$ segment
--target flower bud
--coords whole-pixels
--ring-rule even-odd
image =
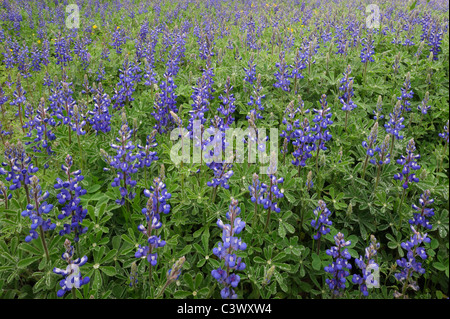
[[[272,277],[274,273],[275,269],[275,265],[272,265],[267,272],[264,277],[263,285],[269,284]]]

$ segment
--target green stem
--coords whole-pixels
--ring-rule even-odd
[[[438,167],[438,171],[440,174],[441,168],[442,170],[443,160],[447,151],[448,144],[446,141],[446,144],[445,144],[443,153],[441,157],[440,163]]]
[[[212,200],[211,200],[213,204],[215,201],[217,189],[217,186],[215,186],[212,194]]]
[[[364,67],[363,81],[365,84],[366,80],[366,75],[368,62],[366,60]]]
[[[153,265],[149,264],[149,287],[151,290],[152,282],[152,266]]]
[[[398,208],[398,213],[400,217],[399,229],[401,226],[403,221],[402,210],[402,204],[403,204],[406,193],[406,189],[404,187],[401,200],[400,204]]]
[[[393,154],[395,139],[394,135],[392,133],[391,138],[392,140],[390,152],[390,158],[393,159],[394,159],[394,154]]]
[[[378,187],[379,180],[381,173],[381,165],[378,165],[377,172],[376,182],[374,190],[374,194],[376,193],[377,185]]]
[[[347,128],[348,116],[348,112],[350,111],[346,111],[345,124],[345,132],[347,132]]]
[[[269,207],[267,218],[264,230],[264,233],[267,229],[268,225],[270,221],[271,209],[271,207]]]
[[[44,249],[47,259],[47,261],[50,261],[48,249],[46,243],[44,236],[44,232],[42,226],[39,226],[40,230],[40,235],[41,239]]]
[[[84,156],[82,150],[80,139],[79,135],[77,133],[77,138],[79,149],[81,165],[81,169],[84,173]]]
[[[254,225],[255,229],[258,221],[257,216],[257,200],[255,200],[254,209],[254,224],[255,226]]]
[[[367,166],[369,157],[367,154],[366,157],[363,170],[362,179],[364,179]]]
[[[160,291],[155,298],[156,299],[160,297],[164,292],[167,287],[170,283],[170,282],[168,279],[165,284],[161,290]]]

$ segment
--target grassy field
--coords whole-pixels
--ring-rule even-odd
[[[449,297],[449,174],[448,147],[449,125],[449,7],[447,1],[251,1],[81,0],[72,5],[67,1],[5,1],[0,1],[0,105],[1,109],[0,180],[0,298],[77,298],[298,299],[338,298],[391,299],[396,298],[441,299]],[[227,134],[240,129],[243,135],[234,139]]]

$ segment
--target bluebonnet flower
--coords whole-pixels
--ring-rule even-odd
[[[23,78],[27,78],[32,76],[29,72],[30,68],[29,55],[29,51],[28,47],[25,43],[19,50],[17,55],[16,58],[17,67],[19,71]]]
[[[152,64],[148,62],[148,60],[149,59],[145,58],[145,73],[143,77],[145,80],[144,85],[149,86],[151,86],[158,83],[156,77],[157,75],[153,68]]]
[[[27,155],[21,141],[17,141],[16,145],[5,142],[5,158],[9,163],[2,162],[2,166],[6,167],[8,165],[10,169],[9,172],[2,168],[0,170],[0,175],[7,175],[6,181],[11,182],[9,189],[12,190],[20,189],[23,186],[25,190],[27,198],[27,202],[29,205],[31,200],[28,187],[31,183],[31,179],[38,170],[38,168],[33,165],[31,157]]]
[[[352,99],[353,95],[354,95],[353,86],[353,77],[350,77],[351,69],[350,65],[348,65],[345,72],[343,73],[344,77],[340,80],[341,85],[342,84],[339,88],[339,90],[343,92],[343,95],[339,97],[340,102],[343,104],[342,110],[347,112],[350,111],[354,110],[357,106]]]
[[[232,170],[228,170],[232,165],[228,163],[223,164],[225,165],[209,165],[210,169],[212,169],[214,174],[214,178],[210,181],[207,182],[207,186],[212,187],[214,187],[214,194],[217,189],[218,185],[226,189],[229,189],[230,185],[228,183],[229,180],[234,173]],[[217,164],[222,164],[220,163],[214,163]]]
[[[244,70],[246,74],[244,78],[244,80],[253,85],[253,83],[256,79],[256,63],[254,63],[254,56],[252,53],[251,57],[248,62],[248,68],[244,68]]]
[[[78,289],[82,286],[90,282],[90,277],[85,277],[83,278],[80,272],[80,267],[84,265],[88,261],[87,256],[83,256],[82,258],[73,259],[74,252],[74,248],[71,243],[67,238],[64,244],[65,251],[62,255],[62,259],[68,263],[68,265],[65,270],[55,267],[52,271],[56,274],[64,276],[64,278],[59,282],[61,289],[57,293],[57,297],[63,297],[65,293],[70,291],[73,289]]]
[[[281,132],[280,137],[286,138],[288,142],[290,142],[292,138],[293,140],[295,134],[295,130],[294,127],[298,128],[300,126],[299,123],[299,119],[295,119],[296,114],[299,113],[299,108],[294,108],[294,101],[291,101],[288,105],[285,110],[284,115],[282,122],[282,124],[286,125],[286,129]]]
[[[420,197],[419,201],[420,207],[412,203],[412,208],[418,213],[413,213],[413,217],[409,221],[410,225],[415,226],[416,229],[419,229],[420,226],[425,229],[431,230],[432,226],[428,218],[434,216],[434,209],[426,207],[434,203],[434,199],[430,199],[431,194],[430,190],[426,190]]]
[[[362,39],[361,43],[362,47],[360,56],[361,58],[361,62],[367,65],[368,62],[374,62],[373,55],[375,54],[374,49],[374,41],[372,37],[372,33],[370,32],[369,31],[367,37]]]
[[[319,44],[317,43],[317,39],[314,35],[313,38],[314,39],[304,42],[303,46],[306,54],[308,57],[306,61],[305,61],[308,65],[308,74],[310,77],[311,73],[311,68],[312,64],[315,64],[316,60],[313,60],[313,56],[318,52]]]
[[[319,240],[322,236],[328,234],[330,231],[329,225],[331,227],[332,223],[329,219],[331,212],[327,207],[325,202],[323,200],[319,200],[318,202],[318,206],[313,212],[315,217],[316,218],[311,221],[311,225],[315,231],[317,229],[317,233],[312,237],[316,240]]]
[[[336,33],[335,38],[337,39],[333,42],[337,43],[337,51],[334,53],[337,54],[346,55],[347,53],[347,39],[345,35],[344,34],[344,28],[337,25],[336,28]]]
[[[105,78],[105,74],[106,74],[104,66],[102,61],[100,61],[98,68],[98,70],[96,72],[97,76],[96,81],[98,81],[99,82],[104,80]]]
[[[330,118],[332,117],[332,113],[329,113],[331,109],[328,105],[326,100],[327,96],[323,94],[320,101],[321,109],[313,109],[313,112],[317,114],[314,116],[313,121],[315,124],[311,129],[312,132],[316,132],[313,135],[314,139],[316,142],[313,146],[313,150],[317,150],[316,159],[316,167],[318,164],[318,159],[320,150],[327,150],[325,143],[330,140],[331,140],[332,136],[329,130],[327,129],[329,125],[333,124],[333,122]]]
[[[413,97],[414,93],[411,89],[410,72],[408,72],[405,79],[404,86],[401,90],[401,96],[396,98],[401,102],[401,108],[402,112],[407,111],[407,112],[411,111],[410,105],[411,105],[410,101]]]
[[[385,123],[384,126],[386,130],[386,134],[387,133],[392,135],[392,146],[394,142],[394,138],[397,139],[403,139],[404,135],[400,135],[400,131],[406,126],[402,124],[404,120],[404,118],[402,115],[402,110],[401,101],[398,101],[393,110],[389,115],[389,119],[388,123]]]
[[[87,41],[83,38],[81,38],[81,40],[78,36],[75,42],[73,51],[80,59],[83,70],[87,70],[86,69],[89,65],[90,60],[91,56],[88,51],[87,48]]]
[[[48,204],[45,200],[49,197],[49,192],[47,191],[42,195],[42,190],[39,184],[39,179],[35,176],[30,177],[31,186],[30,195],[33,200],[33,203],[29,203],[26,208],[21,214],[24,217],[28,217],[32,222],[31,229],[28,236],[25,239],[26,242],[30,242],[30,241],[38,238],[39,236],[36,230],[39,227],[41,237],[48,259],[48,252],[45,244],[45,240],[43,237],[44,233],[42,232],[55,229],[56,224],[52,223],[50,218],[44,221],[44,214],[48,214],[53,208],[53,204]]]
[[[72,96],[73,92],[71,88],[72,83],[62,81],[56,92],[49,99],[51,102],[50,106],[52,107],[54,111],[52,115],[56,115],[57,118],[62,121],[62,124],[69,126],[69,144],[71,144],[71,131],[72,122],[73,110],[76,103]]]
[[[167,286],[174,282],[178,280],[181,274],[182,268],[186,260],[185,256],[183,256],[178,259],[168,271],[166,275],[167,279],[166,283],[164,285],[157,295],[156,298],[163,294]]]
[[[31,66],[34,72],[35,71],[40,71],[41,69],[41,53],[39,49],[36,45],[37,44],[33,44],[31,54]]]
[[[281,51],[279,56],[280,62],[277,62],[275,66],[278,68],[278,72],[277,70],[274,75],[275,75],[277,81],[273,86],[277,88],[282,88],[283,91],[289,92],[290,90],[290,82],[289,78],[293,77],[292,76],[289,70],[292,66],[287,64],[285,60],[285,55],[284,51]]]
[[[18,109],[18,111],[15,116],[19,116],[20,121],[22,129],[23,131],[23,125],[24,127],[22,115],[23,111],[23,105],[25,105],[26,98],[25,94],[27,93],[23,88],[21,84],[20,75],[18,74],[16,85],[16,89],[13,94],[13,100],[9,104],[13,106],[17,105]]]
[[[224,125],[225,118],[215,115],[211,122],[212,125],[206,131],[210,137],[205,137],[205,141],[204,148],[210,147],[210,150],[204,153],[204,157],[206,160],[206,165],[213,171],[214,177],[212,180],[207,182],[208,187],[213,187],[212,200],[214,202],[218,187],[220,186],[228,190],[229,186],[228,181],[234,174],[231,163],[234,159],[234,154],[231,152],[229,153],[231,157],[226,159],[225,164],[222,159],[222,151],[227,149],[228,143],[225,138],[228,125]]]
[[[130,280],[129,287],[136,287],[136,286],[138,282],[138,271],[136,262],[132,262],[131,267],[131,269],[129,277]]]
[[[114,108],[122,108],[126,104],[130,104],[134,99],[132,95],[136,88],[135,85],[136,75],[134,71],[134,62],[129,62],[128,53],[125,57],[122,67],[119,71],[120,72],[119,77],[119,81],[116,85],[115,94],[111,99],[115,101]]]
[[[242,60],[242,56],[240,56],[239,50],[237,46],[236,46],[234,54],[234,59],[237,60]]]
[[[376,146],[374,150],[376,158],[374,158],[370,159],[370,163],[377,166],[377,177],[375,186],[375,190],[377,188],[381,172],[381,168],[385,165],[389,164],[390,163],[390,159],[389,146],[390,135],[386,135],[384,140],[383,141],[380,146]]]
[[[60,65],[62,66],[60,67],[67,66],[68,62],[72,61],[72,59],[69,39],[62,37],[60,33],[57,40],[56,40],[54,44],[55,46],[55,53],[54,53],[57,60],[55,64]]]
[[[264,197],[264,195],[267,191],[267,185],[265,184],[260,182],[259,177],[255,172],[253,175],[252,181],[252,185],[249,185],[248,189],[250,193],[251,198],[251,202],[252,202],[259,205],[263,205]]]
[[[374,121],[375,120],[383,119],[384,117],[381,112],[382,112],[382,99],[381,94],[378,98],[377,104],[376,106],[376,110],[373,110],[374,117]]]
[[[96,93],[93,97],[94,106],[93,110],[88,111],[87,116],[88,114],[87,120],[91,125],[96,132],[96,136],[100,132],[104,133],[108,133],[111,129],[111,115],[109,112],[109,108],[111,101],[108,95],[104,92],[103,87],[101,83],[99,83]]]
[[[44,66],[48,66],[50,63],[49,59],[50,55],[50,43],[48,39],[46,39],[43,41],[42,50],[40,56],[40,64],[41,62]]]
[[[438,60],[438,54],[441,50],[441,45],[444,33],[444,31],[442,27],[439,22],[434,22],[430,29],[428,40],[428,44],[430,47],[430,56],[431,54],[434,60]]]
[[[142,168],[146,167],[150,167],[150,166],[154,161],[158,160],[157,152],[155,151],[150,151],[158,145],[155,140],[155,137],[157,133],[157,130],[153,130],[151,134],[147,136],[146,140],[146,144],[145,146],[137,145],[137,147],[140,151],[139,150],[141,157],[140,155],[139,163],[136,165]]]
[[[87,232],[88,228],[81,225],[87,214],[87,209],[82,208],[80,196],[85,195],[87,191],[81,187],[80,182],[85,178],[81,174],[81,170],[78,170],[71,172],[73,161],[72,156],[67,155],[65,161],[65,165],[61,165],[61,167],[68,179],[64,181],[60,178],[56,178],[56,183],[53,188],[61,190],[57,196],[58,203],[65,206],[61,210],[61,214],[58,215],[58,219],[62,220],[62,219],[70,217],[71,219],[69,224],[64,224],[64,229],[58,233],[62,236],[74,232],[74,241],[79,242],[79,235]]]
[[[343,73],[344,75],[340,82],[343,85],[338,89],[342,91],[343,91],[343,95],[339,97],[340,102],[343,104],[342,110],[346,112],[345,123],[345,130],[347,130],[348,114],[356,108],[357,106],[352,99],[353,95],[354,95],[353,88],[353,78],[349,76],[351,72],[351,68],[349,65],[346,70],[347,71]]]
[[[121,196],[121,199],[117,199],[116,203],[120,205],[125,205],[125,199],[128,198],[131,200],[136,196],[133,190],[137,183],[136,181],[132,179],[132,175],[138,172],[138,162],[141,156],[140,153],[134,154],[132,153],[135,148],[131,141],[132,131],[128,126],[124,120],[119,133],[119,137],[115,139],[118,144],[111,144],[111,147],[117,151],[116,155],[112,157],[108,157],[108,164],[117,171],[117,175],[114,179],[111,185],[113,187],[119,187]],[[109,168],[104,168],[104,170],[109,170]]]
[[[230,222],[230,224],[224,224],[222,220],[218,218],[217,225],[223,231],[222,236],[222,242],[219,242],[217,248],[213,248],[213,253],[220,259],[224,261],[225,269],[220,268],[211,270],[211,275],[224,287],[221,291],[221,295],[222,299],[236,299],[237,295],[233,288],[236,288],[240,280],[240,276],[235,273],[231,273],[231,271],[242,271],[247,267],[240,256],[238,258],[234,252],[240,250],[244,250],[247,248],[247,244],[242,241],[242,239],[235,236],[242,232],[246,224],[238,217],[240,213],[240,209],[238,206],[238,201],[232,198],[226,217]]]
[[[3,197],[3,200],[5,205],[5,209],[8,209],[8,200],[12,198],[12,194],[11,193],[9,194],[7,193],[8,189],[2,181],[0,181],[0,193]]]
[[[71,122],[71,129],[78,135],[85,135],[86,133],[87,132],[82,129],[86,125],[85,116],[82,115],[77,105],[74,105],[73,110]]]
[[[294,93],[297,93],[297,79],[303,79],[304,77],[302,74],[302,70],[306,68],[307,56],[305,52],[300,48],[297,51],[296,56],[295,58],[291,76],[292,77],[294,78]]]
[[[428,106],[429,98],[429,92],[427,91],[421,103],[420,105],[419,103],[418,109],[421,113],[422,114],[427,114],[429,109],[432,107],[429,104]]]
[[[345,241],[344,234],[339,232],[334,238],[336,246],[331,247],[331,249],[326,250],[326,254],[333,258],[333,262],[328,266],[324,268],[325,272],[332,274],[332,279],[327,278],[326,281],[327,285],[334,295],[340,295],[344,291],[346,287],[345,283],[348,276],[349,276],[349,270],[353,269],[349,262],[351,258],[350,254],[346,247],[352,243],[349,241]]]
[[[376,142],[378,133],[378,122],[375,122],[375,123],[368,137],[367,141],[363,140],[362,145],[366,151],[366,157],[363,170],[363,179],[364,177],[365,172],[369,159],[375,155],[375,148],[374,146]]]
[[[410,171],[412,170],[417,170],[421,168],[415,160],[420,159],[420,154],[414,154],[416,149],[414,139],[411,139],[408,143],[406,150],[407,153],[406,156],[402,155],[400,159],[397,160],[397,164],[403,165],[402,171],[394,175],[395,180],[403,181],[402,187],[405,189],[409,188],[409,183],[415,182],[419,182],[419,178],[417,178],[415,174]]]
[[[157,121],[155,128],[161,133],[165,132],[168,129],[167,126],[170,119],[169,116],[170,110],[177,114],[178,110],[176,104],[177,95],[175,93],[175,89],[178,87],[175,85],[173,77],[167,74],[164,74],[164,79],[160,85],[161,93],[157,97],[155,105],[156,112],[152,113]]]
[[[221,113],[225,118],[223,121],[223,125],[227,127],[228,127],[234,122],[234,118],[232,116],[236,109],[234,94],[230,92],[234,89],[230,82],[230,78],[228,75],[225,85],[224,90],[224,94],[219,95],[219,98],[222,102],[218,108],[217,107],[217,111]]]
[[[0,111],[2,114],[3,122],[5,123],[6,106],[2,106],[8,101],[8,96],[6,96],[4,91],[3,90],[1,86],[0,87]]]
[[[118,25],[112,35],[112,40],[113,42],[109,44],[115,49],[117,54],[121,54],[122,53],[122,49],[121,46],[126,43],[127,38],[123,30],[122,30]]]
[[[171,198],[171,194],[166,191],[166,186],[161,179],[158,177],[154,179],[153,184],[150,188],[150,190],[144,190],[144,194],[146,197],[153,198],[153,209],[157,214],[161,213],[168,214],[171,208],[167,201],[167,200]]]
[[[277,185],[284,183],[284,178],[278,178],[274,175],[269,175],[270,185],[267,185],[263,183],[262,187],[267,190],[262,194],[266,196],[260,201],[264,208],[269,210],[269,216],[271,210],[279,214],[280,210],[278,206],[277,199],[285,197],[282,191]]]
[[[395,297],[402,297],[406,298],[406,291],[408,287],[412,287],[415,291],[419,289],[418,284],[413,279],[413,274],[416,273],[420,275],[424,274],[427,271],[422,267],[422,262],[418,261],[417,256],[424,260],[428,258],[425,248],[420,246],[423,243],[429,243],[431,240],[426,233],[421,233],[415,229],[412,224],[410,228],[413,234],[408,241],[401,243],[401,247],[407,251],[406,258],[401,258],[396,261],[397,265],[400,269],[400,272],[394,274],[395,278],[401,283],[403,283],[402,293],[394,292]]]
[[[7,131],[3,129],[3,126],[0,122],[0,137],[1,139],[3,144],[5,144],[6,140],[5,142],[6,137],[13,134],[13,132]]]
[[[43,86],[47,86],[49,90],[49,95],[50,93],[50,89],[54,84],[53,80],[52,80],[50,75],[49,74],[47,70],[46,72],[43,79]]]
[[[144,195],[149,198],[147,202],[146,207],[142,209],[142,212],[146,218],[147,227],[141,224],[137,229],[147,237],[148,246],[140,246],[135,254],[135,258],[147,258],[147,260],[151,266],[156,266],[158,255],[155,251],[155,249],[165,246],[166,242],[158,236],[152,234],[153,230],[161,229],[162,223],[160,220],[160,213],[169,214],[171,206],[166,201],[171,198],[171,194],[166,191],[166,186],[158,176],[153,182],[153,186],[149,189],[144,189]]]
[[[205,76],[206,82],[208,100],[212,101],[214,98],[213,94],[215,90],[213,87],[214,81],[213,79],[215,75],[214,74],[214,70],[212,66],[211,58],[209,56],[208,58],[205,67],[202,72],[202,75]]]
[[[110,53],[110,51],[108,47],[104,41],[102,45],[101,59],[103,59],[109,61],[110,61],[109,57]]]
[[[400,54],[397,54],[395,57],[394,63],[393,63],[392,67],[394,71],[395,74],[399,74],[398,73],[400,66]]]
[[[250,95],[250,100],[248,103],[249,106],[253,106],[255,108],[251,110],[250,109],[250,114],[245,118],[249,119],[250,118],[253,113],[254,115],[255,121],[259,119],[263,119],[263,117],[260,112],[260,111],[264,111],[264,108],[262,104],[262,99],[265,98],[265,94],[261,94],[262,88],[263,90],[261,83],[261,76],[262,75],[258,74],[256,83],[253,87],[253,91],[251,97]]]
[[[84,81],[82,87],[84,88],[81,90],[81,94],[89,95],[90,93],[94,93],[95,91],[93,87],[89,84],[88,76],[86,73],[84,76]]]
[[[449,122],[449,121],[447,121],[446,125],[444,127],[444,132],[438,134],[440,138],[441,137],[445,142],[447,146],[449,142],[450,129]]]
[[[314,185],[312,177],[312,171],[309,171],[307,175],[306,183],[307,191],[309,191]]]
[[[253,50],[257,50],[258,48],[256,44],[255,29],[256,29],[255,22],[252,15],[251,16],[250,14],[248,22],[243,26],[246,28],[246,42],[248,49]]]
[[[51,128],[56,126],[56,122],[51,115],[51,111],[50,107],[46,108],[45,105],[45,99],[42,97],[40,103],[36,112],[36,116],[34,118],[34,129],[36,130],[36,134],[33,142],[37,142],[34,148],[36,152],[41,152],[40,148],[42,147],[46,152],[49,155],[53,154],[50,141],[56,140],[56,135],[52,132]],[[26,137],[33,137],[32,131],[30,130]]]
[[[209,99],[207,83],[207,79],[204,73],[197,81],[197,87],[193,87],[193,92],[191,96],[193,101],[192,108],[189,112],[190,116],[189,121],[187,128],[188,131],[193,131],[194,121],[199,120],[200,124],[204,124],[206,121],[205,113],[209,111],[209,103],[210,105]]]
[[[373,275],[372,271],[378,271],[379,267],[378,263],[374,259],[380,246],[375,237],[376,236],[371,235],[370,238],[371,243],[365,250],[364,257],[360,256],[359,259],[355,259],[355,264],[358,268],[362,270],[362,275],[354,274],[352,278],[352,282],[359,285],[360,291],[366,298],[369,295],[367,283],[374,287],[378,287],[379,283]]]

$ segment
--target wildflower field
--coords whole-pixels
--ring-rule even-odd
[[[0,298],[153,299],[396,299],[448,299],[449,293],[449,4],[446,0],[396,1],[364,0],[241,0],[1,0],[0,5]]]

